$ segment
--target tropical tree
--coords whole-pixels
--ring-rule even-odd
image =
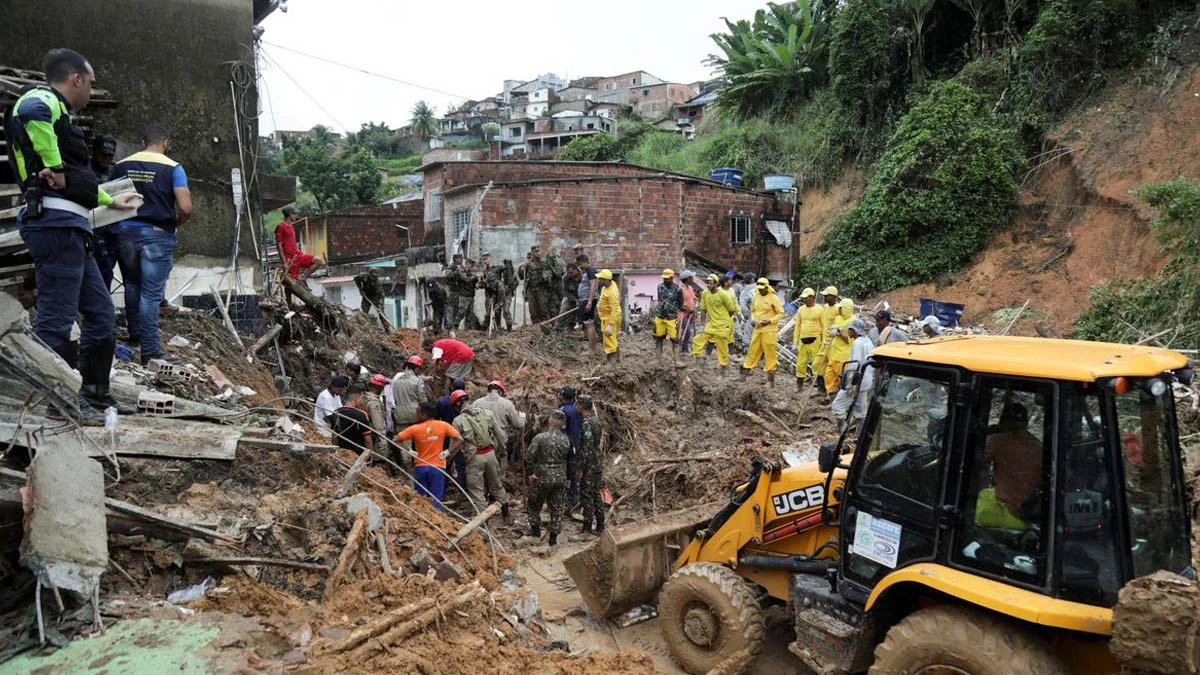
[[[432,107],[426,102],[422,100],[417,102],[412,108],[410,121],[413,135],[424,143],[438,134],[438,125],[436,113],[436,109]]]
[[[924,37],[927,18],[935,3],[935,0],[900,0],[901,7],[906,12],[911,23],[912,31],[910,61],[914,81],[923,82],[928,74],[925,62],[925,44]]]
[[[783,4],[772,3],[756,12],[753,20],[725,21],[728,32],[711,35],[721,53],[708,56],[707,62],[719,72],[724,85],[718,96],[719,106],[739,117],[750,117],[772,110],[783,110],[803,102],[828,81],[828,52],[831,16],[836,3],[823,0],[802,0]]]
[[[320,137],[315,136],[288,143],[278,156],[284,172],[298,178],[303,189],[311,193],[318,207],[323,210],[370,204],[376,202],[382,181],[376,158],[362,147],[352,152],[332,151]]]

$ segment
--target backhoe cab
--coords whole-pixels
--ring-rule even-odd
[[[969,336],[884,345],[875,351],[876,388],[855,445],[823,448],[819,464],[786,469],[763,463],[716,516],[695,528],[658,595],[661,629],[674,657],[693,674],[750,659],[762,648],[764,605],[791,601],[797,638],[788,648],[816,672],[885,674],[1118,673],[1121,667],[1107,650],[1118,590],[1129,581],[1160,569],[1190,575],[1190,528],[1172,390],[1174,382],[1190,383],[1192,374],[1183,355],[1163,349],[1062,340]],[[628,546],[614,537],[606,547],[616,559],[645,558],[665,540],[648,537]],[[639,599],[621,597],[619,578],[610,587],[608,614]],[[658,571],[644,568],[640,599],[644,599]],[[568,561],[568,569],[588,598],[586,585]]]

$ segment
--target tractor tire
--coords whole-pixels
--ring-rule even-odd
[[[1069,675],[1070,671],[1062,661],[1049,651],[1046,642],[1017,624],[978,611],[956,606],[939,606],[920,610],[906,617],[890,629],[882,643],[874,651],[874,661],[868,675]]]
[[[663,584],[658,601],[659,621],[663,637],[672,656],[689,673],[700,675],[720,666],[729,667],[728,660],[743,651],[744,665],[729,672],[744,669],[762,651],[766,630],[763,614],[751,585],[730,568],[715,563],[697,563],[684,566]]]

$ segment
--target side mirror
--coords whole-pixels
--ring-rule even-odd
[[[837,444],[831,443],[819,446],[818,459],[818,463],[819,471],[827,474],[831,472],[836,468],[839,457],[838,448]]]

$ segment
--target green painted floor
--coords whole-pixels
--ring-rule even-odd
[[[202,656],[197,653],[218,635],[219,629],[215,625],[173,620],[140,619],[120,622],[108,628],[103,634],[73,641],[66,647],[44,657],[28,652],[0,665],[0,675],[71,675],[82,674],[105,675],[161,675],[165,673],[184,675],[216,674],[220,672],[215,655]]]

